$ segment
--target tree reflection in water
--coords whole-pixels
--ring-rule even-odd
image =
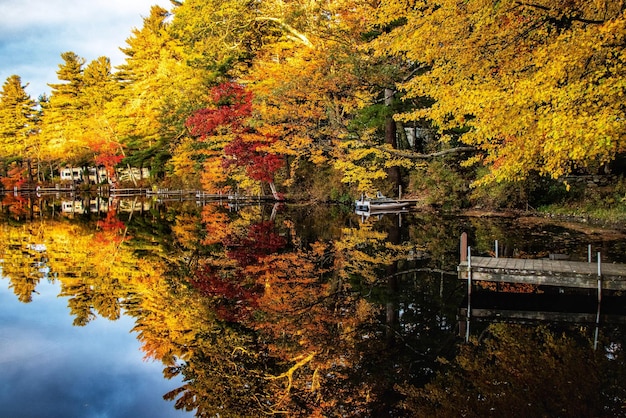
[[[547,326],[529,327],[513,324],[493,324],[486,329],[479,340],[474,339],[468,344],[461,345],[458,355],[450,362],[443,360],[444,366],[434,379],[422,388],[404,384],[400,387],[406,397],[402,404],[415,417],[454,416],[481,417],[490,416],[522,417],[535,416],[539,417],[552,416],[580,417],[601,416],[623,416],[625,394],[623,384],[618,377],[624,375],[626,363],[621,348],[618,357],[606,351],[594,351],[584,329],[568,333]]]
[[[252,205],[234,213],[219,205],[197,206],[193,201],[166,205],[156,203],[142,213],[85,214],[72,220],[32,208],[54,208],[54,204],[20,201],[18,208],[5,201],[1,244],[3,273],[19,300],[28,302],[40,279],[58,280],[70,306],[75,325],[85,325],[97,315],[114,319],[123,313],[136,319],[134,330],[147,357],[164,362],[164,377],[183,376],[184,385],[165,395],[177,408],[191,410],[198,416],[254,416],[278,414],[289,416],[602,416],[620,414],[625,394],[620,378],[624,376],[621,329],[604,330],[603,350],[593,351],[588,331],[579,327],[559,328],[495,324],[465,345],[457,336],[456,314],[464,291],[456,276],[458,237],[462,229],[473,234],[478,251],[496,237],[506,237],[508,244],[531,252],[532,244],[522,233],[516,242],[510,220],[486,220],[418,214],[403,215],[402,226],[394,216],[362,222],[350,212],[337,207],[275,208]]]

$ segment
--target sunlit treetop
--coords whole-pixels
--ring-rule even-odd
[[[416,64],[415,76],[402,85],[409,97],[426,96],[436,101],[433,107],[401,115],[405,119],[431,118],[442,131],[463,126],[470,129],[461,139],[464,143],[478,147],[479,153],[472,162],[479,161],[491,167],[491,174],[481,181],[519,180],[533,170],[557,178],[579,168],[597,169],[598,165],[612,160],[616,154],[626,151],[624,120],[624,51],[626,28],[623,1],[543,0],[528,2],[509,0],[495,2],[483,0],[462,2],[447,0],[434,2],[389,0],[382,2],[379,12],[380,23],[391,27],[399,21],[405,23],[392,29],[377,40],[381,53],[399,56]]]

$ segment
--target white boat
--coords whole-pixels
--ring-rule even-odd
[[[363,212],[383,212],[398,211],[407,208],[410,204],[406,202],[402,202],[386,197],[379,192],[377,192],[377,196],[374,198],[369,198],[362,195],[360,199],[355,201],[356,211]]]

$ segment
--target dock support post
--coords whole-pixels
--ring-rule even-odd
[[[602,290],[602,286],[601,263],[601,254],[599,251],[597,254],[597,308],[596,323],[594,341],[594,350],[597,350],[599,331],[599,327],[601,310]]]
[[[591,263],[591,244],[588,244],[588,263]]]
[[[472,279],[471,262],[471,247],[466,247],[467,251],[466,255],[467,257],[467,266],[468,270],[467,272],[468,276],[467,283],[467,298],[468,300],[467,304],[466,321],[466,330],[465,341],[468,342],[469,340],[470,330],[471,308]]]
[[[463,262],[467,261],[467,253],[468,249],[467,240],[467,234],[468,233],[464,232],[461,234],[460,247],[460,261]]]
[[[602,281],[601,260],[601,254],[599,251],[597,254],[597,281],[598,303],[598,316],[602,297]]]
[[[495,257],[498,258],[499,258],[499,245],[498,240],[495,240]]]

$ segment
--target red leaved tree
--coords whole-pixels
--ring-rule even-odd
[[[89,147],[94,153],[96,166],[103,166],[107,172],[107,176],[110,178],[115,178],[115,167],[124,159],[124,152],[120,144],[110,141],[98,139],[93,139],[89,141]]]
[[[254,180],[268,183],[275,199],[282,200],[281,196],[277,193],[274,183],[274,173],[283,166],[284,161],[282,156],[270,152],[269,147],[278,139],[270,135],[264,135],[249,127],[248,122],[252,114],[252,93],[239,84],[228,82],[214,87],[211,92],[214,107],[198,110],[187,119],[186,125],[190,133],[201,141],[209,141],[214,137],[222,137],[226,133],[230,134],[232,139],[223,146],[222,167],[227,168],[234,166],[244,168],[247,176]]]

